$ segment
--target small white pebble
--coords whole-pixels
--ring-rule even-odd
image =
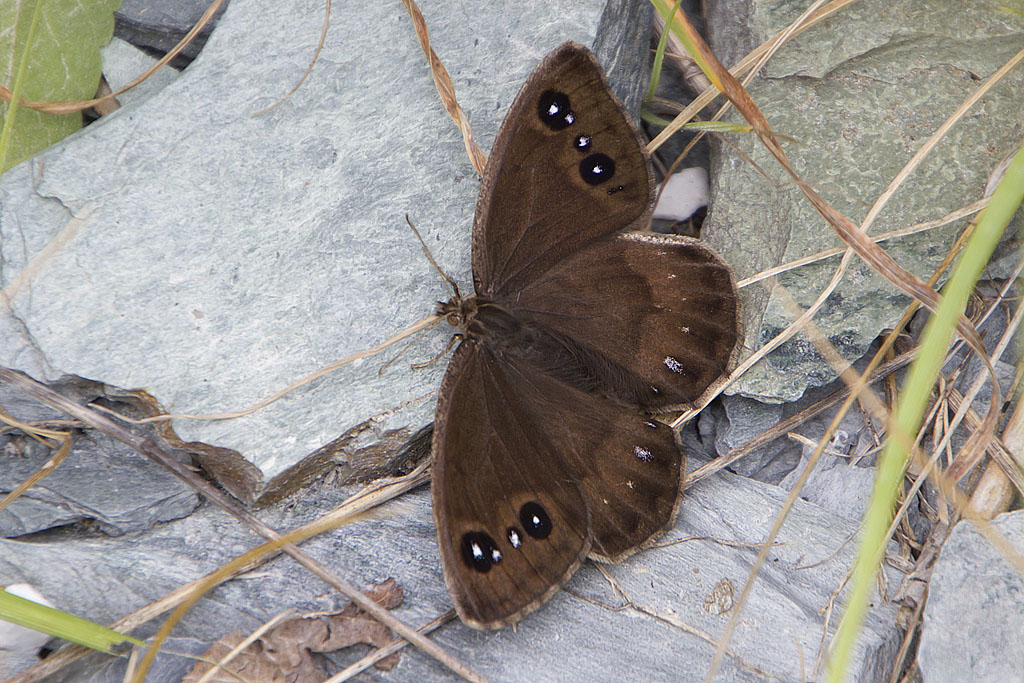
[[[664,189],[654,211],[654,218],[681,221],[690,217],[701,207],[707,205],[709,194],[709,184],[706,170],[700,167],[685,168],[666,179]]]

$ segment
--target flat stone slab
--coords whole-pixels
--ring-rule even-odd
[[[785,44],[750,82],[747,89],[776,132],[796,139],[781,142],[796,172],[828,202],[857,224],[864,219],[870,206],[932,134],[990,76],[1024,47],[1024,32],[1013,13],[992,13],[987,6],[950,0],[866,0],[850,6]],[[728,136],[728,144],[713,141],[710,208],[703,235],[743,277],[841,245],[840,240],[753,134]],[[974,106],[901,187],[869,230],[874,235],[936,219],[981,199],[995,167],[1018,148],[1024,129],[1020,94],[1024,89],[1024,71],[1014,70]],[[910,300],[856,257],[813,321],[841,354],[850,361],[860,358],[882,330],[893,327]],[[714,1],[707,3],[709,42],[726,67],[794,22],[807,6],[786,0]],[[797,335],[752,369],[730,391],[769,401],[792,401],[810,387],[828,383],[837,376],[805,337]],[[885,242],[882,246],[894,261],[926,281],[966,224],[966,218],[943,227]],[[761,347],[793,322],[770,281],[760,281],[743,289],[747,353]],[[778,283],[805,309],[813,303],[836,272],[839,256],[778,275]],[[733,111],[729,120],[747,122]]]
[[[587,563],[563,591],[512,629],[478,632],[455,621],[437,632],[436,639],[466,664],[494,681],[703,680],[714,653],[710,640],[720,638],[758,549],[787,493],[780,488],[721,472],[687,490],[676,526],[657,545],[616,565],[604,566],[632,603],[614,589],[593,563]],[[45,543],[0,542],[0,583],[32,583],[57,606],[101,622],[110,622],[256,545],[256,538],[216,510],[206,507],[190,516],[140,533]],[[853,561],[857,522],[798,500],[741,615],[718,681],[820,680],[819,649],[838,625],[845,593],[840,593],[829,623],[826,608]],[[371,518],[306,543],[304,549],[354,584],[366,586],[394,576],[405,592],[405,601],[394,613],[412,625],[423,624],[451,607],[440,569],[428,492],[424,487],[382,507]],[[211,592],[173,634],[190,653],[237,628],[252,629],[286,607],[301,611],[337,608],[346,602],[285,557]],[[902,635],[896,624],[897,606],[875,597],[847,680],[874,681],[888,674]],[[263,510],[260,517],[279,530],[293,528],[341,501],[343,491],[324,485],[287,504]],[[455,677],[424,654],[407,649],[391,674],[374,673],[381,680],[447,680]],[[93,657],[66,673],[66,680],[120,681],[124,663]],[[164,656],[153,680],[177,680],[192,662]],[[356,661],[367,649],[357,648],[331,657],[339,665]],[[898,586],[902,575],[886,566],[887,586]],[[87,588],[75,579],[84,575],[91,577]],[[154,633],[153,624],[139,630],[143,636]]]
[[[970,522],[962,521],[953,530],[934,566],[929,584],[917,661],[924,681],[930,683],[969,681],[1003,681],[1020,680],[1024,658],[1024,579],[1017,568]],[[1019,553],[1024,546],[1024,510],[1001,514],[990,523],[994,531]]]
[[[66,416],[27,397],[17,389],[0,381],[0,406],[18,421],[64,431],[71,436],[72,444],[64,459],[43,478],[0,512],[0,538],[17,537],[83,523],[110,536],[148,528],[158,523],[187,516],[199,506],[199,495],[165,469],[153,465],[145,456],[97,431],[70,429]],[[13,490],[54,460],[56,451],[16,430],[0,435],[0,497]],[[59,387],[67,395],[75,390],[70,387]]]

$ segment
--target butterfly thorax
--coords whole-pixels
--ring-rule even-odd
[[[456,329],[463,341],[481,345],[497,355],[509,355],[525,359],[543,368],[552,363],[563,366],[566,353],[563,344],[556,340],[554,335],[534,324],[527,318],[515,311],[514,307],[495,299],[475,294],[467,297],[455,297],[447,302],[439,303],[437,313]]]
[[[437,314],[456,330],[463,339],[481,342],[497,343],[503,346],[502,339],[506,343],[525,342],[523,323],[517,319],[513,313],[490,298],[474,294],[467,297],[456,296],[446,302],[438,302]]]
[[[465,298],[455,297],[447,302],[439,303],[437,313],[456,329],[463,342],[479,345],[496,357],[513,357],[524,361],[548,375],[580,390],[601,395],[619,403],[645,408],[657,405],[651,398],[649,385],[639,382],[620,366],[578,341],[559,334],[532,321],[529,316],[516,309],[513,303],[474,294]]]

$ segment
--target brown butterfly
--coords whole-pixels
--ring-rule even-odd
[[[588,49],[569,41],[551,52],[533,72],[514,102],[493,144],[477,206],[471,247],[475,294],[439,304],[438,313],[457,329],[462,341],[452,356],[440,391],[433,437],[433,507],[445,580],[463,622],[481,629],[509,625],[540,605],[563,585],[586,558],[615,562],[643,547],[672,523],[679,499],[681,471],[685,462],[670,428],[648,414],[692,406],[714,388],[733,359],[738,340],[738,294],[729,267],[702,243],[688,238],[627,230],[648,227],[655,181],[642,140]]]

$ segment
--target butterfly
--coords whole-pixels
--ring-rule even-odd
[[[671,428],[651,415],[694,406],[719,386],[735,355],[739,338],[739,299],[731,269],[700,240],[646,232],[656,189],[651,164],[637,129],[612,91],[597,61],[585,47],[568,41],[544,57],[516,97],[494,142],[479,195],[472,235],[473,294],[440,303],[437,312],[456,329],[460,342],[450,360],[439,394],[433,437],[432,502],[445,581],[462,621],[479,629],[510,625],[543,603],[567,581],[586,558],[615,563],[643,547],[673,523],[680,496],[680,477],[686,462]]]

